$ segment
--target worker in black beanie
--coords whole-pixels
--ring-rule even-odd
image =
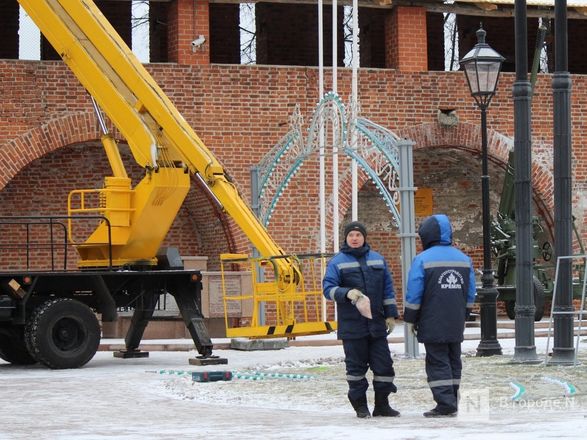
[[[366,241],[367,228],[361,223],[355,221],[346,225],[344,229],[345,241],[339,252],[329,261],[323,281],[323,293],[326,298],[337,302],[338,339],[342,340],[345,357],[347,380],[349,388],[348,395],[349,400],[359,418],[371,417],[367,401],[366,393],[369,385],[366,376],[367,370],[371,368],[373,375],[373,387],[375,394],[375,404],[372,416],[399,417],[399,412],[390,407],[388,397],[391,392],[396,393],[397,389],[393,382],[395,373],[386,335],[392,331],[398,314],[391,273],[383,256],[370,248]]]
[[[351,231],[359,231],[363,236],[366,241],[367,235],[367,231],[365,226],[361,223],[357,221],[354,221],[347,224],[344,229],[344,234],[345,240],[346,242],[346,238]]]

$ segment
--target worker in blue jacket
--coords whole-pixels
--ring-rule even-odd
[[[409,272],[405,302],[404,320],[409,323],[413,323],[417,333],[418,341],[424,344],[426,352],[425,362],[428,383],[437,407],[424,413],[425,417],[448,417],[457,415],[458,405],[458,392],[462,373],[461,348],[466,320],[472,309],[476,294],[475,277],[471,258],[452,246],[452,228],[447,215],[438,214],[426,218],[421,224],[418,231],[424,250],[414,258]]]
[[[338,253],[329,261],[323,281],[323,293],[326,298],[337,302],[338,339],[342,340],[345,357],[347,380],[349,386],[348,397],[359,418],[370,417],[366,394],[368,383],[366,376],[368,368],[372,369],[375,400],[373,416],[399,417],[399,412],[390,407],[388,397],[391,392],[395,393],[397,389],[393,382],[395,375],[393,364],[387,340],[387,334],[393,330],[398,313],[391,274],[384,257],[370,248],[366,241],[367,231],[364,225],[358,222],[351,222],[344,229],[345,242]],[[361,313],[357,307],[361,304],[371,303],[367,313],[371,318]]]

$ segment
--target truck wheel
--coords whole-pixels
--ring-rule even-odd
[[[27,322],[25,330],[25,338],[33,356],[40,362],[54,369],[78,368],[84,365],[92,359],[98,348],[100,340],[100,327],[96,316],[90,308],[81,302],[68,298],[60,298],[45,302],[36,309]]]
[[[544,294],[544,288],[541,282],[535,277],[533,279],[533,289],[535,310],[534,321],[540,321],[544,314],[545,299]],[[515,300],[509,300],[505,302],[505,307],[506,313],[509,319],[515,319]]]
[[[31,365],[37,362],[31,355],[27,349],[24,340],[24,327],[11,327],[9,328],[0,329],[0,358],[14,365]]]

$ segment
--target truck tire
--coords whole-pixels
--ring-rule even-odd
[[[533,277],[533,286],[534,300],[535,310],[534,321],[538,322],[541,320],[544,314],[545,299],[544,292],[544,287],[537,277]],[[509,319],[515,319],[515,300],[509,300],[505,302],[505,307],[506,313]]]
[[[33,356],[40,362],[53,369],[79,368],[91,360],[97,351],[100,341],[100,326],[95,314],[89,307],[78,301],[68,298],[60,298],[48,301],[40,305],[29,318],[25,327],[25,338]]]
[[[24,337],[24,327],[20,326],[0,329],[0,358],[14,365],[31,365],[37,362],[30,354],[25,344]]]

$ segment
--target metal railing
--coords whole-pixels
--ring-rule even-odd
[[[0,251],[7,250],[11,253],[8,258],[18,260],[22,257],[24,261],[20,269],[28,271],[45,270],[40,267],[34,267],[32,263],[34,254],[48,250],[50,271],[68,271],[69,246],[80,247],[84,244],[72,242],[71,237],[71,229],[72,221],[103,221],[107,225],[108,241],[102,244],[108,245],[109,259],[109,265],[106,269],[112,269],[112,243],[110,222],[105,216],[91,215],[81,216],[0,216]],[[19,233],[8,233],[5,228],[19,227],[24,230],[24,237],[19,242]],[[35,229],[46,228],[45,237],[43,231],[35,232]],[[4,271],[2,265],[0,260],[0,271]],[[36,242],[37,237],[42,239]]]

